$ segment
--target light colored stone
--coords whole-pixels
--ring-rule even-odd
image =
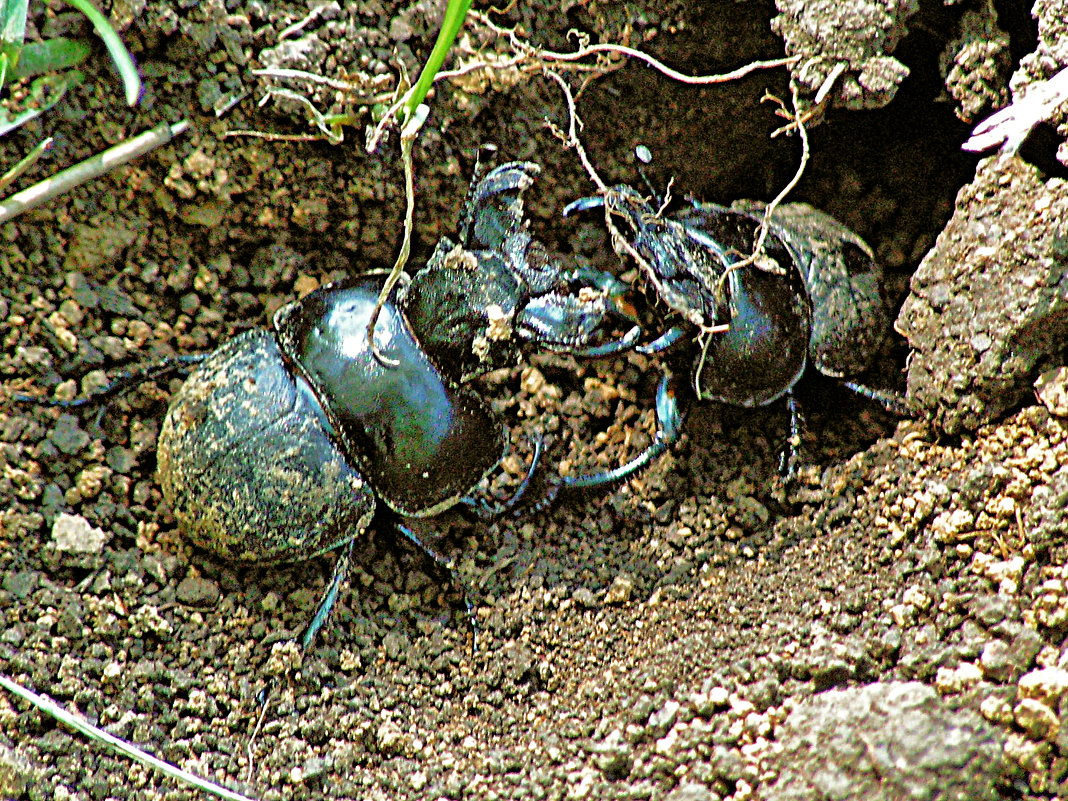
[[[100,553],[109,536],[102,529],[91,526],[85,518],[79,515],[73,515],[66,513],[61,513],[55,520],[52,530],[52,538],[57,551],[77,553]]]

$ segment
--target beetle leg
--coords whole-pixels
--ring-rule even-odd
[[[66,408],[74,408],[97,403],[111,398],[120,397],[145,382],[176,372],[186,370],[207,358],[209,353],[168,357],[150,365],[146,365],[124,372],[106,386],[86,396],[67,400],[44,398],[22,394],[14,395],[13,400],[20,403],[28,403],[51,407]]]
[[[76,408],[99,403],[103,403],[98,412],[93,424],[99,428],[104,414],[112,400],[128,393],[145,382],[177,372],[187,371],[204,360],[211,354],[203,353],[168,357],[155,363],[125,371],[107,385],[89,395],[69,400],[44,398],[23,394],[15,394],[13,398],[14,402],[32,404],[55,408]]]
[[[472,636],[472,650],[474,650],[477,638],[478,626],[473,604],[471,602],[466,586],[459,580],[454,571],[454,563],[452,559],[447,559],[426,545],[415,532],[405,525],[397,521],[394,527],[426,555],[432,559],[448,576],[453,585],[459,590],[467,613]]]
[[[565,206],[562,212],[562,217],[567,217],[576,212],[588,210],[594,208],[599,208],[605,206],[605,200],[603,196],[588,196],[576,200]]]
[[[523,209],[521,194],[532,185],[534,179],[540,172],[540,166],[530,162],[510,162],[496,167],[483,176],[480,169],[475,171],[465,204],[459,229],[459,238],[466,249],[499,248],[508,237],[521,228]]]
[[[491,521],[514,509],[526,493],[539,466],[544,447],[543,438],[539,436],[534,442],[534,451],[530,465],[524,478],[508,500],[502,503],[491,503],[484,497],[467,496],[462,498],[458,501],[469,509],[481,520]]]
[[[678,403],[670,376],[664,375],[658,387],[656,401],[656,410],[658,426],[653,442],[640,454],[630,461],[614,469],[588,475],[564,478],[554,489],[552,495],[542,505],[546,505],[554,499],[559,490],[576,491],[583,491],[599,487],[618,484],[629,479],[644,469],[654,460],[669,450],[681,437],[682,429],[685,413]]]
[[[308,651],[316,635],[322,627],[332,611],[337,599],[341,585],[346,579],[350,568],[355,538],[349,540],[348,545],[338,556],[330,582],[322,597],[315,613],[301,638],[301,646],[304,651]]]
[[[641,328],[635,324],[620,338],[594,346],[585,345],[602,326],[606,316],[618,317],[629,322],[634,322],[627,305],[609,296],[592,301],[553,292],[530,301],[517,317],[517,328],[523,337],[546,349],[560,351],[580,357],[603,357],[631,349],[641,334]]]
[[[673,326],[655,339],[649,342],[634,348],[637,353],[648,355],[663,352],[689,336],[692,333],[680,326]]]
[[[804,416],[799,403],[792,391],[787,391],[787,403],[790,416],[790,434],[780,458],[780,473],[788,484],[797,479],[798,453],[801,444],[804,427]]]
[[[635,348],[635,343],[641,334],[641,329],[636,326],[627,332],[624,336],[600,345],[587,348],[569,350],[568,353],[580,358],[600,358],[624,352]]]
[[[873,388],[851,381],[842,381],[843,385],[860,395],[876,402],[889,412],[902,417],[911,417],[914,413],[910,407],[906,397],[896,392]]]

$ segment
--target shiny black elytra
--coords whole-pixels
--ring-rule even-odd
[[[846,379],[867,370],[890,330],[890,317],[882,295],[882,274],[867,245],[843,224],[805,204],[787,204],[776,209],[757,259],[738,267],[753,251],[762,220],[762,204],[750,202],[731,208],[701,202],[667,215],[660,213],[633,188],[623,185],[611,188],[604,197],[583,198],[569,205],[563,213],[605,206],[611,215],[622,219],[629,232],[628,241],[661,307],[666,307],[665,331],[635,350],[647,353],[661,352],[684,340],[696,343],[687,350],[692,397],[746,407],[765,406],[785,396],[791,414],[791,432],[782,465],[788,479],[794,476],[802,421],[792,390],[810,362],[823,374]],[[872,389],[848,380],[842,383],[900,415],[909,413],[903,399],[893,393]],[[679,415],[678,410],[664,410],[661,414]]]

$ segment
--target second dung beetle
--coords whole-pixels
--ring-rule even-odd
[[[603,206],[608,220],[622,219],[626,231],[612,238],[619,250],[636,260],[662,311],[663,330],[636,351],[654,354],[688,341],[692,397],[744,407],[763,406],[785,397],[789,406],[791,432],[781,466],[788,480],[795,476],[802,419],[793,389],[809,364],[897,414],[909,413],[903,398],[894,393],[870,388],[851,380],[868,369],[890,332],[890,315],[882,293],[882,273],[867,244],[837,220],[805,203],[789,204],[776,208],[765,226],[762,204],[747,201],[732,207],[700,202],[672,213],[662,213],[634,188],[619,184],[602,196],[583,198],[566,207],[564,214]]]

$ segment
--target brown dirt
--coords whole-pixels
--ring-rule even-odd
[[[302,659],[285,644],[306,622],[332,569],[329,557],[286,568],[236,568],[184,543],[154,480],[156,436],[175,380],[150,383],[95,415],[14,405],[11,394],[31,390],[66,397],[94,388],[129,365],[212,348],[240,331],[265,324],[281,304],[329,279],[391,264],[404,212],[395,144],[367,156],[352,129],[341,146],[224,136],[245,127],[303,133],[306,124],[274,104],[256,107],[263,89],[249,73],[285,27],[307,16],[303,3],[115,3],[112,14],[133,18],[123,32],[146,77],[146,98],[133,112],[123,108],[102,50],[83,86],[53,114],[6,137],[0,163],[10,164],[48,132],[61,135],[57,150],[18,187],[164,120],[191,119],[191,131],[153,154],[0,227],[0,400],[0,671],[169,760],[258,798],[751,798],[769,795],[778,774],[776,735],[792,709],[823,689],[880,681],[917,680],[936,688],[949,708],[981,711],[1007,756],[997,786],[1010,797],[1055,797],[1068,770],[1057,698],[1042,698],[1057,727],[1018,705],[1020,677],[1040,667],[1063,668],[1067,601],[1063,518],[1068,422],[1032,405],[960,438],[940,441],[920,423],[898,421],[818,375],[799,388],[808,418],[801,486],[785,494],[775,468],[787,428],[784,409],[695,408],[680,447],[619,491],[485,528],[454,521],[435,539],[475,598],[481,631],[472,655],[462,608],[433,564],[386,529],[358,542],[353,579],[318,645]],[[958,152],[966,131],[940,103],[939,52],[954,23],[949,10],[927,5],[897,54],[914,72],[885,110],[833,113],[812,134],[813,159],[795,196],[830,212],[870,241],[888,271],[888,292],[899,306],[912,270],[933,243],[977,161]],[[580,100],[585,145],[606,179],[640,182],[630,154],[639,142],[653,148],[652,182],[714,201],[771,197],[796,169],[797,143],[766,136],[779,123],[759,99],[766,87],[783,94],[786,76],[770,71],[725,87],[684,88],[635,63],[592,84]],[[591,191],[576,160],[544,126],[565,123],[565,107],[553,82],[538,78],[480,95],[441,90],[416,152],[419,198],[415,259],[453,228],[478,145],[492,140],[504,159],[531,159],[545,168],[527,203],[534,228],[561,252],[619,271],[596,221],[560,221],[563,204]],[[521,450],[534,432],[545,432],[561,471],[617,464],[649,442],[656,364],[636,355],[591,364],[542,355],[482,382]],[[526,28],[540,45],[564,50],[569,26],[637,44],[686,72],[712,72],[780,54],[768,4],[589,4],[520,4]],[[194,798],[196,794],[100,750],[17,701],[0,695],[0,776],[8,769],[18,798]],[[308,70],[389,74],[392,49],[413,73],[433,39],[432,4],[370,1],[316,17]],[[872,382],[902,388],[903,342],[885,352]],[[57,525],[92,538],[98,528],[104,545],[79,554],[56,545]],[[217,118],[211,103],[243,85],[252,94]],[[78,21],[52,9],[33,20],[46,33]],[[278,689],[261,728],[259,693],[274,681]]]

